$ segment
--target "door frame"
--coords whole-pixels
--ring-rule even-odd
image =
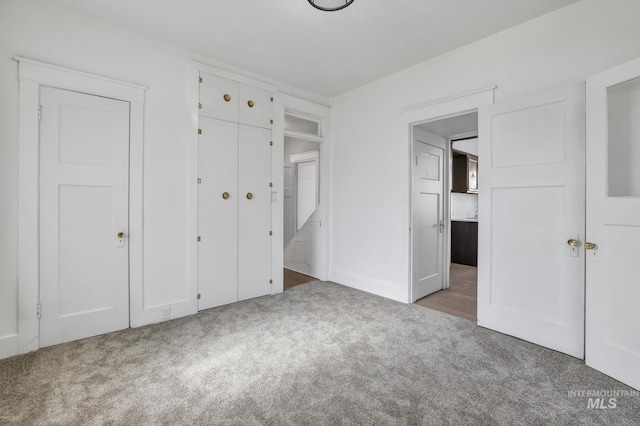
[[[413,192],[413,172],[412,163],[414,154],[413,143],[413,126],[469,113],[475,112],[480,106],[494,103],[494,92],[498,86],[493,86],[483,89],[433,101],[428,103],[405,109],[400,112],[400,117],[404,139],[409,145],[408,154],[408,183],[409,219],[407,290],[405,300],[409,303],[413,303],[413,290],[412,286],[413,266],[413,211],[414,207]],[[445,224],[446,228],[444,250],[446,255],[442,257],[447,265],[450,260],[450,197],[446,197],[445,206]],[[443,288],[447,288],[449,284],[449,272],[447,267],[443,269]],[[445,177],[449,172],[450,162],[445,162]]]
[[[15,353],[20,354],[39,349],[39,257],[39,121],[40,87],[44,86],[73,91],[130,102],[129,156],[129,298],[130,326],[140,325],[140,315],[143,309],[143,123],[144,114],[145,87],[21,57],[14,57],[18,64],[19,96],[19,120],[18,207],[19,211],[18,238],[18,327],[15,343]]]

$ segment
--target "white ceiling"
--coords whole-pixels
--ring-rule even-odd
[[[569,4],[577,0],[356,0],[348,8],[335,12],[322,12],[311,7],[305,0],[51,0],[61,5],[121,27],[142,33],[213,59],[329,98],[379,78],[503,30]]]

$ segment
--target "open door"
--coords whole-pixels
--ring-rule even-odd
[[[412,202],[413,206],[412,223],[412,302],[444,288],[444,243],[445,239],[444,200],[444,166],[446,139],[414,126],[413,131],[413,162],[412,166],[413,184]]]
[[[483,190],[479,197],[479,210],[483,213],[479,225],[478,299],[478,325],[511,335],[582,359],[584,355],[584,255],[577,247],[585,234],[585,134],[585,85],[575,85],[516,100],[486,106],[479,109],[479,155],[482,159],[479,173],[483,179]]]
[[[640,390],[640,334],[638,330],[638,302],[640,298],[640,261],[640,143],[640,59],[603,72],[587,80],[587,168],[587,240],[583,243],[586,249],[586,287],[586,363],[590,366]]]

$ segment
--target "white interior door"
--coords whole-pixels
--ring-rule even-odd
[[[587,239],[585,243],[587,261],[586,266],[586,364],[640,390],[640,335],[637,316],[640,297],[640,249],[638,243],[640,239],[640,59],[591,77],[587,82],[587,197]]]
[[[40,131],[40,299],[41,305],[40,346],[46,346],[119,330],[129,327],[128,246],[127,242],[128,222],[129,120],[129,103],[71,91],[42,87],[41,94],[42,117]]]
[[[444,177],[445,139],[414,126],[413,159],[413,205],[412,250],[413,255],[412,272],[412,300],[414,301],[443,288],[444,238]]]
[[[478,324],[583,359],[584,345],[584,253],[568,244],[569,240],[581,241],[585,234],[585,193],[584,178],[585,144],[584,140],[585,108],[584,85],[575,85],[516,100],[489,105],[479,109],[479,141],[480,173],[483,178],[483,186],[479,196],[479,210],[483,213],[479,223],[478,300]]]
[[[239,129],[239,159],[238,256],[238,301],[271,294],[271,190],[271,130],[240,124]]]
[[[198,187],[198,234],[200,238],[198,245],[198,292],[200,296],[197,309],[201,310],[236,302],[238,298],[237,288],[238,208],[239,197],[238,188],[238,123],[200,117],[199,125],[201,130],[199,137],[199,174],[201,181]]]

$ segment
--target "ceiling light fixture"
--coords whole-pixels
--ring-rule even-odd
[[[354,0],[308,0],[311,5],[316,8],[323,11],[335,11],[343,9],[352,4]]]

